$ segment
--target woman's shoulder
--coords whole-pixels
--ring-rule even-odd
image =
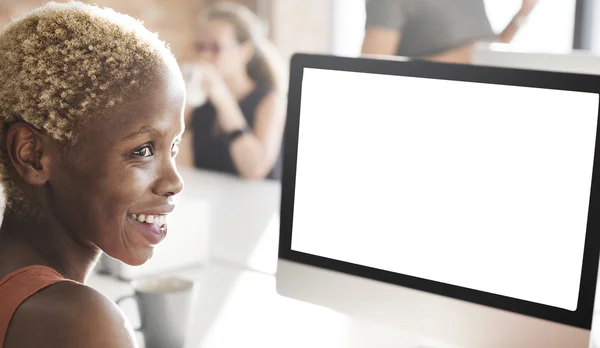
[[[4,348],[36,346],[59,347],[88,347],[93,348],[100,347],[133,348],[137,347],[133,331],[129,326],[126,318],[116,304],[97,291],[85,285],[71,282],[59,282],[44,289],[32,296],[20,306],[13,316],[7,334]]]
[[[256,111],[257,115],[271,115],[285,117],[285,112],[286,100],[284,95],[280,91],[273,89],[266,90],[257,104]]]

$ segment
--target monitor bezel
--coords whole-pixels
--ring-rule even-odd
[[[593,75],[539,71],[511,68],[489,67],[459,64],[439,63],[420,60],[401,60],[359,57],[342,57],[329,55],[297,53],[292,56],[290,68],[287,114],[283,147],[283,167],[280,214],[280,224],[278,258],[286,260],[418,290],[512,312],[581,328],[591,330],[600,252],[598,235],[590,232],[596,231],[600,225],[600,220],[592,214],[588,214],[584,253],[577,310],[573,311],[476,290],[359,265],[291,250],[296,168],[303,72],[305,68],[309,68],[450,80],[553,89],[594,93],[600,95],[600,77]],[[595,150],[589,208],[588,212],[597,211],[600,206],[599,179],[599,153]],[[599,137],[596,136],[596,150],[599,146]],[[597,134],[600,127],[598,121]]]

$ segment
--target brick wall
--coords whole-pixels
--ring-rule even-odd
[[[149,30],[159,33],[159,37],[169,43],[173,51],[178,58],[183,60],[188,59],[192,55],[191,44],[194,39],[194,32],[195,20],[204,6],[214,0],[95,0],[83,2],[96,4],[102,7],[109,7],[143,21]],[[34,8],[45,4],[46,0],[0,0],[0,26],[3,26],[10,21],[12,17],[21,15]],[[256,0],[237,0],[252,9],[256,10]],[[66,2],[66,0],[59,0],[56,2]]]
[[[330,51],[331,27],[331,0],[234,0],[247,6],[269,22],[270,36],[274,43],[281,51],[284,57],[288,58],[296,51],[325,53]],[[194,54],[191,48],[194,38],[195,20],[204,6],[219,0],[91,0],[83,2],[93,3],[103,7],[109,7],[143,21],[149,30],[159,33],[159,37],[169,43],[177,58],[182,61],[190,59]],[[0,26],[4,26],[12,17],[19,16],[32,9],[44,4],[47,0],[0,0]],[[66,2],[66,0],[57,0],[57,2]]]
[[[332,13],[332,0],[271,0],[270,18],[271,26],[271,37],[275,44],[280,50],[283,56],[289,58],[294,52],[313,53],[327,53],[331,51]]]

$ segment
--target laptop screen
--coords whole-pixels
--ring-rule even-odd
[[[577,308],[589,206],[599,103],[599,94],[573,91],[309,68],[303,68],[295,180],[291,250],[299,252],[573,311]]]

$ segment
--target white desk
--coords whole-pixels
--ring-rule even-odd
[[[206,267],[176,273],[199,282],[198,293],[186,348],[247,347],[277,348],[284,347],[290,348],[323,347],[338,348],[395,347],[414,347],[417,342],[414,337],[406,336],[397,331],[370,323],[354,320],[325,308],[281,297],[276,293],[274,276],[258,272],[217,264],[211,264]],[[87,283],[114,300],[121,296],[132,292],[127,283],[108,276],[92,275]],[[122,307],[134,327],[138,325],[139,319],[133,301],[127,301]],[[143,337],[137,337],[143,348]]]
[[[273,274],[276,270],[279,228],[279,213],[281,186],[279,182],[270,180],[258,181],[251,181],[241,180],[232,176],[203,171],[193,170],[185,168],[180,170],[185,182],[185,197],[189,200],[201,199],[210,202],[211,210],[210,237],[210,259],[243,267]]]
[[[281,297],[276,293],[274,276],[266,274],[214,263],[201,268],[176,273],[199,282],[198,293],[188,339],[185,348],[223,348],[231,347],[294,348],[319,347],[342,348],[391,348],[416,347],[418,342],[417,338],[389,328],[371,323],[353,319],[325,308]],[[87,283],[113,300],[132,291],[126,283],[107,276],[93,275]],[[123,304],[123,309],[135,327],[139,322],[135,305],[130,301]],[[594,339],[599,342],[598,325],[596,321],[592,330]],[[144,340],[139,336],[141,348]],[[594,347],[600,347],[597,343]]]

